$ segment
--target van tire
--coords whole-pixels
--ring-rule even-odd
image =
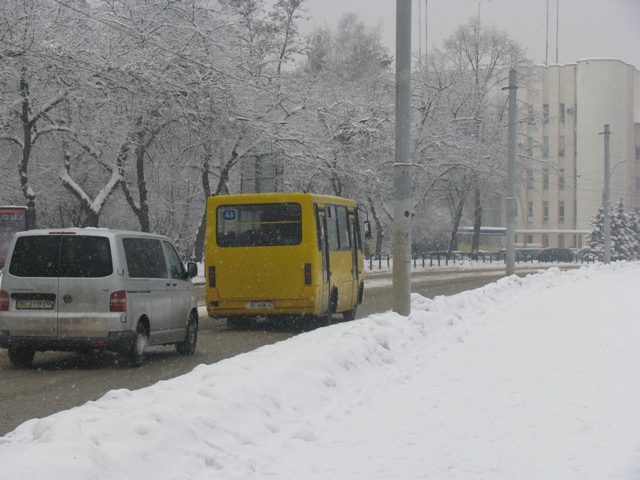
[[[144,362],[146,354],[146,348],[148,343],[149,335],[148,329],[142,321],[139,321],[136,327],[134,341],[127,356],[130,366],[135,367],[141,366]]]
[[[187,328],[185,334],[185,340],[182,342],[176,344],[176,349],[177,353],[181,355],[190,356],[194,354],[196,350],[198,331],[198,318],[196,314],[192,312],[189,317]]]
[[[35,350],[31,350],[26,348],[18,347],[8,347],[8,354],[11,364],[16,367],[28,367],[32,364],[35,354]]]

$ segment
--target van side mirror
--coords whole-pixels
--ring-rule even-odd
[[[187,263],[187,268],[188,274],[190,278],[193,278],[197,276],[198,272],[197,263],[191,261]]]
[[[372,238],[371,225],[369,221],[367,220],[368,221],[364,221],[364,237],[366,240],[370,240]]]

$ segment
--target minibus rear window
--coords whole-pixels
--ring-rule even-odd
[[[270,204],[224,205],[217,208],[217,242],[220,247],[276,246],[299,245],[302,240],[302,215],[300,203],[278,203]]]

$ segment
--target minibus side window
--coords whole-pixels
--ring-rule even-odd
[[[326,205],[325,209],[327,228],[327,234],[329,249],[329,251],[338,251],[340,248],[338,233],[338,220],[336,211],[336,207],[333,205]]]
[[[351,248],[351,239],[349,229],[348,221],[347,210],[346,206],[339,206],[335,209],[337,210],[338,224],[339,246],[340,250],[345,251],[349,251]]]

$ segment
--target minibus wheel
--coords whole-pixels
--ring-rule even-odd
[[[227,318],[227,328],[231,330],[243,330],[255,328],[257,321],[257,317],[253,316],[231,316]]]
[[[357,306],[354,306],[352,309],[347,311],[343,312],[343,320],[346,321],[351,321],[355,319],[356,317]]]

